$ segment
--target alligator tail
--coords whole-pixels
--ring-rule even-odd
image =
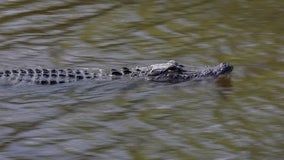
[[[78,81],[86,79],[93,79],[97,77],[97,72],[96,74],[93,70],[87,69],[46,69],[38,68],[32,69],[28,68],[30,69],[16,69],[10,70],[0,71],[0,79],[4,79],[10,83],[15,84],[23,82],[28,83],[36,84],[49,85]]]

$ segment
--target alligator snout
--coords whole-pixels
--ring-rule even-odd
[[[220,71],[219,74],[228,74],[232,72],[233,70],[233,65],[232,65],[228,63],[221,63],[219,66],[220,70],[219,68]]]

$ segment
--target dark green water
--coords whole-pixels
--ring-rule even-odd
[[[233,1],[218,0],[208,1],[120,1],[67,0],[63,1],[25,0],[2,0],[0,7],[0,69],[33,66],[56,67],[93,67],[110,68],[126,66],[130,67],[167,61],[173,58],[188,67],[194,66],[213,65],[225,61],[235,65],[230,86],[222,87],[213,83],[195,83],[161,84],[145,82],[119,80],[108,82],[89,82],[52,86],[0,86],[0,160],[22,159],[48,159],[65,160],[76,159],[167,160],[173,159],[178,160],[205,159],[224,160],[247,159],[284,160],[284,87],[283,83],[284,41],[284,5],[283,1],[270,0],[256,1],[237,0]]]

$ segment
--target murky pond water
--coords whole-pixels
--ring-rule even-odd
[[[235,67],[232,75],[231,86],[220,86],[215,83],[193,83],[163,84],[140,81],[119,80],[104,82],[87,82],[50,86],[23,85],[17,86],[0,86],[0,159],[107,159],[133,159],[137,160],[154,159],[270,159],[284,159],[284,112],[283,108],[284,100],[283,70],[284,54],[284,23],[283,19],[284,9],[283,1],[270,0],[258,1],[247,1],[243,0],[229,1],[222,0],[210,1],[114,1],[69,0],[59,1],[29,0],[2,0],[0,8],[0,69],[37,66],[50,67],[89,67],[112,68],[125,66],[130,67],[167,61],[173,58],[188,67],[194,66],[213,65],[224,61],[232,63]]]

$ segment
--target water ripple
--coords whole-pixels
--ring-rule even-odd
[[[183,63],[186,67],[212,65],[225,61],[231,63],[235,66],[230,84],[226,86],[209,82],[170,84],[151,83],[124,79],[106,82],[86,82],[54,86],[21,85],[17,86],[0,86],[0,159],[169,159],[282,159],[283,147],[283,71],[283,20],[283,3],[275,0],[267,1],[215,1],[205,0],[196,2],[184,1],[171,2],[167,1],[132,1],[108,2],[88,0],[83,1],[77,0],[51,1],[35,0],[2,0],[0,8],[0,63],[2,69],[39,66],[55,68],[96,67],[109,69],[114,68],[142,66],[174,59]]]

